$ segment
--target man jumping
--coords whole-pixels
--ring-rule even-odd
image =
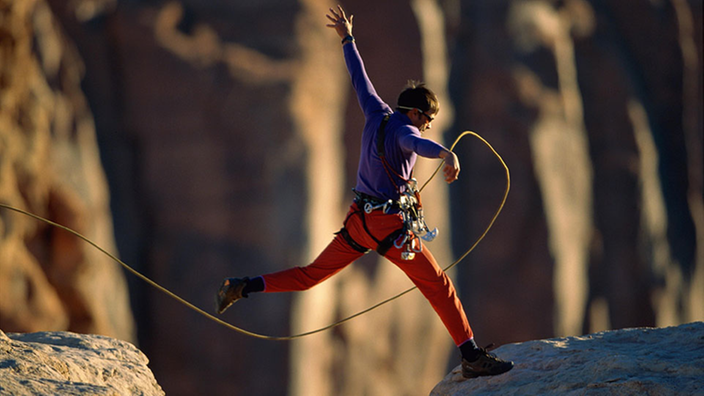
[[[353,16],[347,17],[341,6],[326,15],[330,22],[326,26],[335,30],[342,40],[344,58],[365,119],[354,200],[340,230],[331,242],[311,264],[251,278],[228,278],[224,280],[216,296],[217,312],[222,313],[233,303],[253,292],[286,292],[306,290],[326,280],[372,249],[396,265],[412,280],[434,309],[458,347],[462,357],[462,373],[465,378],[503,374],[513,368],[513,362],[502,360],[477,345],[462,305],[451,280],[439,266],[431,253],[421,241],[433,239],[435,232],[428,230],[423,219],[419,196],[412,173],[418,155],[428,158],[439,158],[444,161],[443,172],[447,184],[457,180],[460,169],[459,160],[454,153],[438,143],[422,137],[422,132],[429,129],[439,110],[439,103],[435,94],[422,83],[412,82],[400,93],[395,111],[379,97],[367,75],[352,33]]]

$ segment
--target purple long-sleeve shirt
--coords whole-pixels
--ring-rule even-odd
[[[362,136],[362,142],[355,190],[385,200],[391,199],[396,201],[399,197],[399,191],[405,191],[404,181],[399,178],[393,172],[390,179],[377,152],[377,135],[381,122],[387,114],[391,114],[385,129],[385,157],[392,169],[405,179],[409,179],[418,155],[430,158],[438,158],[441,151],[445,149],[442,145],[428,139],[422,138],[419,129],[412,124],[408,116],[400,112],[396,112],[378,96],[365,70],[364,65],[355,43],[351,42],[343,46],[344,58],[361,108],[365,117],[365,123]]]

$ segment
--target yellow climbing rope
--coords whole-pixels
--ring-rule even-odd
[[[136,270],[86,237],[70,228],[29,212],[0,202],[0,207],[28,216],[68,232],[81,239],[112,259],[128,271],[152,286],[205,317],[226,327],[245,335],[257,338],[271,340],[290,340],[316,334],[331,329],[369,312],[379,307],[395,300],[416,289],[415,286],[359,312],[323,327],[298,334],[286,336],[273,336],[252,332],[233,325],[220,319],[189,302]],[[474,136],[487,145],[504,167],[506,174],[506,187],[502,201],[486,229],[472,246],[455,261],[444,269],[446,271],[455,266],[473,251],[490,230],[504,206],[510,189],[510,177],[509,168],[498,153],[486,140],[476,133],[471,131],[466,131],[459,135],[452,145],[450,150],[453,150],[459,141],[466,135]],[[442,163],[419,190],[422,191],[442,167]]]

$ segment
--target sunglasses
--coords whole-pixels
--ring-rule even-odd
[[[427,113],[419,109],[417,109],[421,114],[427,118],[429,123],[432,123],[436,117],[428,115]]]
[[[410,110],[414,110],[412,109],[418,110],[421,114],[427,118],[429,123],[431,123],[434,121],[435,117],[433,116],[431,116],[424,111],[419,108],[410,107],[402,106],[398,106],[399,109]]]

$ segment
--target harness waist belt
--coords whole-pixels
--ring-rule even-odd
[[[360,208],[364,208],[368,202],[371,206],[380,208],[385,205],[388,201],[363,193],[354,190],[355,195],[354,201]],[[398,201],[392,201],[394,202],[385,206],[385,213],[397,213],[400,209]]]

